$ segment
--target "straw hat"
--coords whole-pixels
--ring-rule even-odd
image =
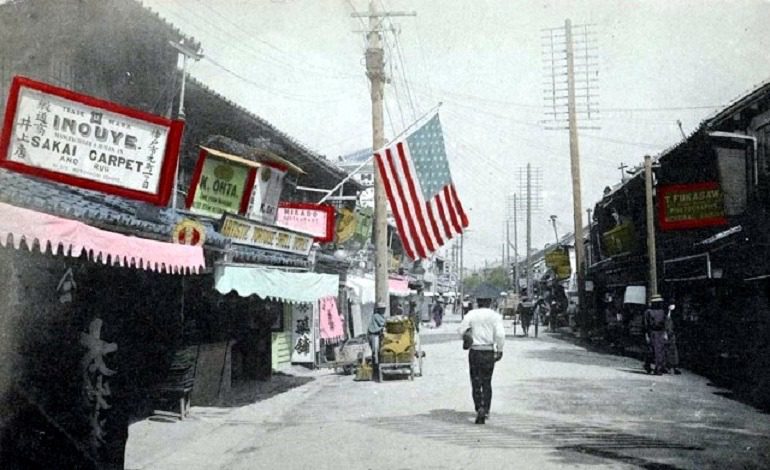
[[[662,296],[658,294],[654,295],[653,295],[650,300],[652,302],[661,302],[664,300]]]

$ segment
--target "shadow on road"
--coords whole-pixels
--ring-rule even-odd
[[[542,349],[526,351],[526,357],[543,361],[565,363],[585,365],[606,366],[612,367],[618,365],[618,358],[611,356],[596,353],[583,350],[558,348],[551,348],[549,349]]]
[[[395,432],[412,434],[454,445],[478,448],[519,449],[555,449],[554,457],[567,465],[574,465],[589,456],[634,465],[649,469],[673,470],[679,467],[648,460],[638,456],[627,455],[625,451],[635,452],[654,449],[673,449],[679,451],[703,451],[702,447],[696,447],[630,433],[602,426],[556,420],[526,415],[510,414],[495,414],[494,409],[486,425],[474,425],[475,413],[446,409],[436,409],[424,414],[395,417],[384,417],[375,421],[363,419],[362,423]]]

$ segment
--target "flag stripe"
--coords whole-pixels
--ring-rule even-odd
[[[455,210],[449,190],[449,186],[445,186],[443,189],[444,195],[448,208],[448,212],[449,212],[452,225],[457,233],[461,233],[462,229],[458,222],[457,214]]]
[[[386,177],[386,173],[384,164],[381,153],[376,153],[375,157],[380,175],[380,179],[383,183],[385,190],[393,212],[397,227],[402,240],[402,244],[406,253],[410,258],[415,259],[414,252],[410,240],[406,237],[398,204],[396,204],[394,194],[390,183],[390,179]]]
[[[438,226],[435,219],[432,206],[430,201],[426,202],[426,207],[431,227],[433,235],[435,236],[438,246],[445,244],[440,234]]]
[[[444,203],[441,198],[442,192],[440,192],[433,198],[437,201],[436,205],[438,209],[439,213],[440,219],[442,223],[444,230],[447,239],[451,239],[453,236],[450,226],[447,220],[445,212]]]
[[[397,145],[398,154],[402,167],[403,172],[412,201],[417,221],[422,234],[428,249],[431,253],[436,250],[425,222],[425,218],[422,209],[422,205],[419,200],[418,195],[410,169],[406,159],[403,142],[399,142]]]
[[[414,243],[417,255],[421,258],[425,258],[427,254],[420,240],[417,229],[415,228],[414,215],[406,203],[408,203],[400,180],[396,175],[400,174],[396,170],[396,166],[391,149],[389,147],[386,152],[389,168],[393,175],[393,180],[398,197],[403,204],[404,213],[404,217],[409,228],[409,233]],[[403,168],[401,168],[401,174],[403,174]]]
[[[462,206],[459,198],[456,192],[456,190],[453,184],[449,185],[454,202],[459,214],[461,219],[461,223],[463,228],[467,227],[469,225],[469,221],[465,212]]]

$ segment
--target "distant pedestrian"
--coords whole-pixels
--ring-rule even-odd
[[[372,315],[367,331],[372,354],[372,362],[375,367],[378,367],[379,363],[379,354],[381,338],[385,323],[385,307],[376,307]]]
[[[492,390],[491,381],[496,361],[502,358],[505,335],[502,316],[490,307],[492,299],[484,299],[477,299],[478,308],[470,310],[463,319],[457,331],[462,335],[470,328],[473,341],[469,351],[469,367],[473,398],[476,414],[476,424],[484,424],[491,408]]]
[[[436,301],[433,306],[432,310],[432,314],[435,325],[436,328],[440,327],[442,323],[443,317],[443,308],[440,301]]]
[[[665,364],[666,360],[666,313],[664,310],[663,299],[660,295],[655,295],[651,298],[649,307],[644,313],[644,317],[645,339],[648,346],[648,352],[645,358],[644,368],[649,373],[654,372],[651,365],[654,361],[654,371],[655,375],[660,375],[666,372]]]
[[[675,305],[671,304],[668,308],[666,316],[665,324],[666,338],[667,342],[666,347],[666,367],[677,375],[681,374],[679,367],[679,357],[677,343],[676,332],[674,326],[674,322],[672,315],[675,309]]]

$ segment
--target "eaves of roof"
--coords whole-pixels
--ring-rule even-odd
[[[225,97],[193,77],[189,77],[190,83],[200,88],[211,95],[225,103],[242,114],[248,119],[253,121],[259,126],[268,130],[287,143],[296,151],[299,156],[307,160],[315,169],[319,169],[336,179],[341,180],[347,176],[347,172],[308,148],[287,134],[281,131],[267,121],[240,105]],[[306,162],[299,161],[295,161],[292,155],[287,155],[283,157],[299,166],[309,173],[312,171],[308,166]],[[355,187],[358,192],[364,189],[361,184],[351,179],[345,183]]]
[[[77,188],[0,169],[0,201],[56,216],[79,221],[98,228],[134,236],[164,241],[170,241],[175,226],[183,219],[191,216],[170,208],[161,208],[144,203],[85,189]],[[306,257],[233,244],[229,238],[223,236],[216,231],[215,221],[199,217],[206,229],[206,244],[204,248],[218,251],[229,247],[236,261],[279,266],[308,267],[310,263]]]

